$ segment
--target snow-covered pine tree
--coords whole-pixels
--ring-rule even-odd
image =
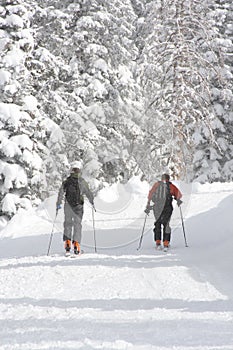
[[[30,60],[30,53],[34,44],[33,36],[30,30],[30,18],[32,14],[30,7],[26,6],[22,0],[6,1],[2,0],[0,8],[0,90],[0,153],[1,157],[0,164],[0,208],[2,216],[10,217],[15,214],[18,208],[30,208],[32,203],[37,203],[43,191],[44,177],[44,170],[41,156],[46,150],[41,141],[43,138],[43,131],[40,123],[42,118],[39,112],[36,98],[31,95],[31,89],[28,83],[30,74],[26,67],[27,60]]]
[[[136,164],[132,150],[132,136],[141,116],[141,100],[140,87],[134,79],[135,67],[135,60],[138,53],[133,41],[135,28],[133,24],[136,18],[130,1],[114,1],[108,2],[87,0],[74,2],[62,1],[38,1],[34,21],[34,26],[37,30],[36,39],[38,44],[37,53],[44,49],[53,62],[47,62],[44,72],[42,76],[44,88],[39,89],[37,96],[46,114],[59,125],[60,129],[65,136],[65,142],[62,150],[66,155],[69,161],[79,158],[83,159],[86,176],[94,177],[100,181],[114,181],[120,177],[128,178],[135,168]],[[48,68],[53,66],[53,70],[50,74]],[[53,159],[57,162],[57,156]]]
[[[40,104],[40,111],[46,118],[46,125],[42,125],[46,130],[48,154],[44,162],[46,169],[47,195],[48,195],[60,186],[62,177],[66,176],[69,168],[69,163],[67,159],[66,149],[65,136],[60,127],[60,124],[64,118],[65,114],[69,112],[70,106],[70,98],[64,98],[61,93],[64,87],[69,87],[71,79],[69,67],[63,58],[64,46],[69,31],[67,29],[72,21],[72,14],[69,16],[68,12],[62,12],[53,5],[54,1],[31,1],[34,5],[34,12],[31,20],[35,43],[30,67],[31,75],[31,81],[30,83],[33,88],[34,94],[37,98]],[[63,1],[63,7],[67,6],[70,2]]]
[[[174,176],[205,181],[232,179],[232,157],[233,153],[232,138],[232,4],[230,0],[206,0],[202,2],[195,0],[124,1],[116,0],[109,2],[101,0],[25,0],[2,0],[0,7],[0,146],[1,206],[2,214],[13,215],[20,206],[28,206],[42,196],[44,165],[47,171],[47,190],[53,190],[59,186],[62,174],[73,160],[79,158],[83,159],[86,175],[98,179],[93,186],[98,187],[105,181],[112,182],[120,179],[128,179],[133,173],[139,173],[141,168],[149,180],[165,170],[170,170]]]
[[[233,59],[232,55],[233,49],[233,1],[225,0],[223,1],[219,1],[209,2],[210,8],[208,15],[209,19],[212,20],[212,27],[216,28],[218,35],[214,40],[215,44],[219,49],[221,63],[222,64],[215,68],[219,70],[219,76],[224,77],[224,83],[222,87],[217,79],[213,79],[212,85],[212,101],[217,118],[213,125],[212,125],[218,149],[214,149],[210,154],[214,164],[208,172],[208,180],[213,181],[227,181],[233,179]]]
[[[141,28],[141,35],[145,40],[141,58],[141,75],[148,101],[145,116],[145,125],[150,131],[148,142],[151,155],[150,163],[155,174],[168,167],[173,175],[181,178],[192,179],[208,172],[208,169],[214,168],[214,162],[208,153],[211,146],[214,152],[218,152],[219,148],[214,131],[216,125],[221,125],[213,107],[213,81],[218,82],[220,90],[224,90],[224,77],[220,68],[222,64],[219,54],[220,49],[217,44],[219,35],[212,26],[212,21],[207,17],[210,10],[208,3],[197,1],[165,1],[161,0],[156,2],[150,1],[146,3],[145,20]],[[192,164],[194,160],[194,171],[192,171]],[[206,174],[205,180],[211,180]]]

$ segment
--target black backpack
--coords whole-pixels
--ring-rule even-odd
[[[155,206],[161,208],[161,210],[164,208],[172,205],[172,200],[173,200],[172,196],[170,192],[170,182],[166,181],[168,182],[159,181],[159,185],[153,194],[151,200],[157,205]]]
[[[76,178],[72,176],[71,176],[69,177],[68,177],[64,184],[64,186],[65,196],[68,203],[73,207],[79,204],[83,204],[83,199],[80,192],[79,182],[78,178]]]

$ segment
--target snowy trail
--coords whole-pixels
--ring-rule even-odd
[[[233,305],[208,282],[194,279],[188,268],[183,265],[178,254],[158,252],[154,255],[125,255],[113,256],[102,254],[87,254],[75,259],[68,259],[60,256],[50,257],[29,257],[0,261],[1,274],[0,281],[2,287],[0,297],[0,329],[1,349],[141,349],[174,349],[178,350],[203,349],[233,349],[233,336],[232,332],[233,316]]]
[[[191,276],[187,268],[183,266],[178,266],[170,254],[163,258],[155,256],[138,257],[132,256],[107,257],[104,255],[96,256],[92,254],[86,254],[86,258],[82,257],[71,259],[60,257],[29,258],[26,263],[24,259],[18,259],[16,263],[6,265],[0,264],[1,269],[0,284],[5,286],[0,295],[3,298],[10,296],[14,298],[48,299],[52,298],[68,300],[82,300],[101,299],[110,300],[115,298],[126,299],[142,299],[146,296],[147,299],[157,300],[172,299],[199,301],[203,300],[210,301],[218,299],[226,299],[211,286],[207,283],[196,282]],[[43,289],[38,289],[38,285],[43,285]],[[192,290],[190,290],[190,285],[192,285]],[[75,292],[73,289],[72,284],[75,288]]]
[[[232,275],[232,223],[233,191],[223,192],[217,189],[193,194],[185,213],[185,225],[188,235],[189,248],[185,248],[177,210],[174,212],[172,249],[167,253],[155,251],[151,231],[152,219],[148,219],[146,230],[141,251],[136,250],[142,222],[132,222],[123,228],[115,227],[97,232],[100,245],[112,243],[112,248],[122,239],[124,244],[115,249],[99,249],[96,255],[90,244],[93,232],[86,224],[84,229],[86,244],[84,254],[74,259],[67,258],[58,254],[61,249],[61,233],[55,233],[50,256],[45,256],[50,233],[44,234],[46,224],[41,217],[26,217],[21,216],[6,229],[1,240],[0,267],[0,350],[57,350],[74,349],[91,350],[95,349],[136,350],[233,350],[233,298]],[[43,234],[39,235],[39,227],[32,225],[42,220],[41,229]],[[36,228],[34,235],[29,235],[31,218],[31,226]],[[219,230],[222,225],[219,215],[225,224],[220,237]],[[215,247],[220,239],[222,248]],[[25,236],[19,234],[25,226]],[[128,212],[128,217],[132,217],[132,212]],[[200,206],[201,201],[207,205]],[[117,225],[123,225],[123,221]]]

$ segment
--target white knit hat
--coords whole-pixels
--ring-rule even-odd
[[[73,161],[75,162],[71,163],[71,169],[72,169],[76,168],[81,170],[83,166],[81,161]]]

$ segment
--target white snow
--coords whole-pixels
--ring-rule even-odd
[[[0,160],[0,170],[4,177],[4,188],[9,189],[13,188],[13,183],[14,183],[16,188],[19,188],[23,186],[23,187],[27,185],[27,178],[25,170],[20,165],[16,164],[11,164],[4,162]]]
[[[1,139],[0,149],[3,154],[10,158],[10,157],[19,156],[21,155],[21,152],[19,148],[15,143],[8,139],[4,137]]]
[[[119,79],[122,84],[128,84],[132,79],[132,74],[128,68],[128,67],[121,65],[119,67]]]
[[[12,141],[18,146],[23,149],[25,149],[32,150],[33,148],[33,143],[29,137],[27,136],[29,135],[22,134],[20,135],[13,136],[11,137],[11,141]]]
[[[96,69],[97,68],[106,73],[106,71],[107,73],[109,69],[108,65],[104,59],[99,58],[99,59],[94,62],[93,65]]]
[[[34,96],[30,95],[26,96],[23,99],[24,104],[23,107],[24,110],[34,111],[37,110],[38,105],[38,101],[37,100]]]
[[[3,58],[2,60],[6,67],[15,67],[15,69],[19,69],[17,67],[24,63],[24,55],[23,51],[17,48],[14,48],[6,54]]]
[[[88,87],[89,87],[89,89],[93,90],[93,95],[96,97],[102,98],[105,94],[106,96],[108,92],[104,85],[104,84],[101,83],[100,80],[96,79],[93,79],[91,83],[90,83]]]
[[[19,122],[22,117],[22,114],[18,105],[14,104],[0,103],[0,120],[2,120],[4,122],[8,123],[16,128],[19,126]]]
[[[2,208],[5,212],[12,213],[16,213],[16,205],[17,207],[20,203],[20,206],[25,208],[26,209],[31,209],[31,204],[30,200],[25,198],[21,198],[17,195],[11,193],[7,193],[4,198],[2,202]]]
[[[153,235],[153,214],[147,218],[141,250],[137,249],[145,217],[143,210],[146,204],[149,185],[135,176],[126,185],[115,184],[102,190],[95,200],[96,212],[94,216],[97,247],[97,254],[94,249],[94,234],[91,208],[86,200],[85,205],[82,246],[86,253],[75,259],[63,257],[62,231],[63,227],[63,211],[60,210],[54,225],[56,196],[50,197],[37,209],[20,210],[0,233],[0,340],[0,350],[84,349],[157,350],[233,350],[233,296],[232,269],[233,257],[232,253],[233,241],[232,217],[233,203],[233,183],[193,184],[175,183],[184,194],[182,210],[188,247],[185,247],[179,209],[175,206],[171,223],[172,229],[171,249],[166,253],[154,250]],[[47,256],[49,241],[52,236],[50,255]]]
[[[2,86],[8,83],[11,77],[11,73],[3,69],[0,69],[0,86]]]
[[[14,14],[12,14],[6,17],[6,23],[11,27],[16,27],[18,29],[22,29],[24,27],[24,23],[23,19],[21,19],[18,15]]]

